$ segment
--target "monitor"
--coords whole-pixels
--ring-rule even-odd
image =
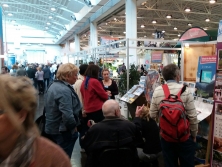
[[[200,82],[203,83],[210,83],[212,80],[212,71],[203,70],[201,71]]]

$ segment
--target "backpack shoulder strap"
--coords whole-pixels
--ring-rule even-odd
[[[179,99],[181,95],[181,94],[185,92],[187,86],[185,84],[178,93],[177,95]]]
[[[162,85],[163,90],[166,98],[168,98],[170,94],[170,92],[167,84],[163,84],[165,85]]]

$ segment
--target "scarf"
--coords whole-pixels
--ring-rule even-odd
[[[29,167],[33,156],[33,144],[35,137],[31,137],[23,136],[21,135],[18,140],[14,149],[8,157],[4,160],[1,160],[0,158],[0,167]]]
[[[86,79],[84,87],[86,90],[88,87],[88,85],[90,77],[86,76]]]

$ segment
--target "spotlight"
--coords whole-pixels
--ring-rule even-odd
[[[183,10],[186,12],[190,12],[191,10],[191,8],[187,7]]]
[[[216,0],[209,0],[209,3],[212,4],[216,3]]]
[[[171,19],[172,17],[172,15],[167,15],[166,17],[167,19]]]
[[[73,15],[69,16],[73,19],[72,20],[76,21],[76,19],[75,15]]]
[[[155,24],[158,22],[155,20],[153,20],[152,23]]]
[[[92,6],[92,5],[90,0],[84,0],[84,1],[87,6]]]

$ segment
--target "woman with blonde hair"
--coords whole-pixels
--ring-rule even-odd
[[[161,148],[159,132],[159,129],[157,125],[156,121],[151,118],[150,117],[149,110],[150,110],[148,106],[144,106],[142,112],[134,118],[134,122],[140,130],[142,132],[142,136],[144,140],[144,142],[141,148],[137,148],[138,154],[139,157],[142,162],[148,163],[152,163],[154,165],[152,166],[158,167],[158,159],[157,159],[160,154],[162,149]]]
[[[108,69],[103,69],[102,72],[102,76],[103,78],[102,83],[105,90],[108,94],[110,99],[115,99],[115,95],[118,95],[119,91],[118,93],[118,88],[116,82],[114,80],[110,79],[110,73]]]
[[[41,166],[48,167],[71,167],[70,161],[64,152],[57,146],[48,140],[43,138],[39,136],[38,130],[34,122],[35,111],[37,106],[37,93],[33,86],[31,81],[26,77],[14,77],[7,75],[0,75],[0,117],[0,167],[37,167]]]
[[[76,139],[78,138],[78,133],[76,128],[80,123],[79,118],[79,113],[82,108],[78,96],[74,90],[72,85],[77,81],[78,68],[76,66],[70,63],[60,65],[58,69],[56,76],[57,80],[56,80],[49,86],[45,96],[45,105],[46,119],[45,132],[65,151],[70,158],[72,154]]]

